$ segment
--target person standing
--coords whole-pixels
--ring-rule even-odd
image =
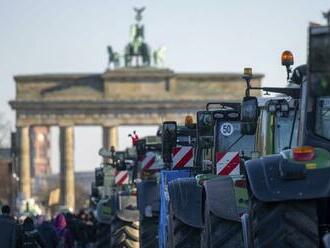
[[[46,245],[46,248],[57,248],[58,246],[58,237],[56,232],[55,229],[50,221],[44,220],[46,219],[42,216],[39,216],[37,219],[37,229],[44,241],[47,241],[45,245]]]
[[[65,248],[73,248],[74,246],[74,240],[72,235],[71,232],[67,226],[67,222],[65,216],[62,214],[58,214],[60,215],[57,215],[54,221],[54,226],[59,239],[58,247]]]
[[[9,206],[8,205],[4,205],[1,209],[2,214],[0,216],[0,225],[1,229],[0,236],[0,241],[1,247],[14,248],[18,248],[22,247],[22,242],[21,233],[19,227],[15,221],[15,220],[11,215],[11,210]]]
[[[137,143],[139,139],[139,137],[134,129],[133,134],[134,135],[131,134],[127,135],[131,138],[132,144],[134,147]]]
[[[23,248],[46,248],[45,242],[42,238],[40,234],[34,225],[33,219],[29,217],[26,217],[23,223]]]

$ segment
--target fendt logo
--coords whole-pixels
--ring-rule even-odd
[[[193,167],[193,147],[189,146],[184,146],[180,147],[174,147],[172,151],[172,159],[173,163],[172,168],[174,169],[178,169],[190,167]]]
[[[238,152],[217,152],[216,155],[216,162],[217,160],[216,166],[217,174],[220,175],[239,175],[240,173],[240,157]]]
[[[127,170],[123,170],[125,171],[119,171],[116,173],[115,180],[115,184],[118,185],[124,185],[129,183],[129,175]]]

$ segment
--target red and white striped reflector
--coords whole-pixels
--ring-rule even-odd
[[[163,168],[162,163],[159,162],[161,161],[156,161],[156,154],[152,152],[148,152],[142,160],[141,163],[141,169],[144,170],[158,170]]]
[[[115,178],[115,184],[117,185],[121,185],[128,184],[129,182],[129,175],[127,170],[123,170],[125,171],[117,171]]]
[[[193,167],[193,147],[189,146],[184,146],[180,147],[174,147],[172,151],[172,163],[173,161],[172,168],[174,169],[178,169],[182,168]]]
[[[218,175],[239,175],[240,173],[240,157],[238,152],[217,152],[216,155],[216,162],[217,160],[216,166],[216,170]]]

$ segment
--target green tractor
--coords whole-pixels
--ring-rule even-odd
[[[167,247],[225,247],[238,247],[242,245],[240,217],[237,208],[235,190],[239,196],[239,200],[247,200],[247,193],[243,194],[239,183],[240,173],[240,157],[249,157],[254,150],[254,135],[240,135],[240,103],[209,103],[204,111],[197,112],[197,120],[196,131],[192,129],[193,134],[187,135],[182,135],[182,128],[170,123],[165,123],[164,130],[171,129],[165,127],[172,125],[176,136],[172,135],[164,145],[169,152],[172,148],[172,153],[168,152],[168,157],[173,159],[171,164],[172,168],[181,161],[185,160],[183,155],[181,160],[176,158],[179,149],[188,145],[179,141],[193,143],[194,158],[192,167],[187,175],[174,178],[168,183],[168,193],[169,197],[168,210],[168,233],[169,241]],[[171,170],[168,175],[177,175],[185,172],[182,170]],[[238,227],[238,233],[232,236],[233,224],[235,231]],[[240,207],[245,204],[245,210],[248,206],[244,202],[239,204]],[[238,182],[236,186],[232,186],[234,182]],[[170,142],[174,139],[178,142]],[[197,138],[192,138],[194,134]],[[217,216],[222,216],[221,220]]]
[[[244,165],[244,161],[256,158],[263,155],[277,153],[296,144],[296,139],[293,138],[297,131],[299,99],[295,99],[299,96],[300,88],[251,88],[249,82],[252,77],[252,71],[250,68],[247,73],[243,76],[247,81],[247,88],[245,101],[249,100],[254,102],[253,108],[260,117],[258,122],[248,126],[242,123],[241,114],[244,107],[237,103],[225,104],[223,108],[212,112],[213,125],[208,128],[203,127],[203,122],[199,125],[198,132],[203,136],[198,141],[197,147],[211,149],[212,166],[211,174],[205,174],[206,168],[203,169],[204,173],[196,177],[203,188],[204,210],[204,225],[202,235],[202,247],[242,247],[244,242],[242,230],[241,217],[248,211],[248,192],[246,184]],[[250,89],[270,91],[282,93],[282,96],[272,97],[250,97]],[[213,142],[208,142],[208,137],[213,137]],[[207,132],[202,130],[210,130]]]
[[[127,149],[124,151],[115,151],[113,147],[109,150],[102,148],[99,153],[103,158],[106,161],[103,167],[96,169],[96,181],[94,184],[94,189],[92,193],[97,196],[96,207],[96,216],[99,223],[109,225],[109,233],[104,235],[109,236],[110,240],[106,247],[131,248],[139,248],[139,212],[137,208],[136,189],[134,183],[134,174],[136,174],[136,166],[134,162],[136,159],[135,149]]]
[[[204,115],[208,113],[211,117],[212,122],[207,126],[207,122],[203,121],[203,112],[198,112],[198,143],[197,148],[202,158],[196,164],[203,165],[202,173],[196,176],[196,181],[202,190],[202,200],[203,198],[201,213],[204,221],[201,234],[202,238],[201,247],[242,247],[243,243],[241,232],[240,214],[244,212],[247,207],[247,194],[241,168],[242,160],[251,158],[255,149],[254,135],[241,135],[240,128],[240,103],[221,103],[218,109],[211,111],[205,111]]]
[[[138,140],[136,146],[138,162],[138,172],[137,193],[138,207],[140,214],[140,248],[150,248],[157,247],[158,243],[158,227],[160,198],[159,191],[159,172],[164,166],[161,156],[161,138],[158,136],[148,136]]]
[[[301,95],[301,100],[299,110],[299,115],[297,139],[297,147],[281,151],[280,154],[265,156],[245,163],[246,176],[248,181],[250,201],[248,215],[245,216],[245,225],[246,247],[320,247],[321,236],[330,231],[329,201],[330,149],[329,117],[330,109],[330,26],[310,26],[309,31],[309,48],[307,74],[300,67],[300,71]],[[243,123],[247,130],[254,132],[257,120],[256,101],[251,98],[243,101],[244,108]],[[292,136],[289,131],[288,136]]]

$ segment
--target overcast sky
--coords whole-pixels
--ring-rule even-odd
[[[107,59],[106,46],[111,45],[121,53],[128,40],[128,26],[134,22],[132,7],[147,6],[144,15],[146,41],[154,48],[163,45],[167,46],[166,65],[176,71],[210,72],[241,72],[243,67],[250,66],[257,72],[266,74],[264,85],[280,86],[285,84],[285,70],[280,65],[280,55],[283,50],[289,49],[294,53],[296,65],[306,62],[307,27],[309,21],[325,23],[320,12],[330,9],[330,0],[278,0],[274,1],[248,0],[194,0],[152,0],[146,1],[134,0],[58,0],[54,1],[46,0],[0,0],[0,111],[15,125],[15,116],[7,104],[9,100],[15,98],[13,75],[26,74],[66,72],[104,72]],[[80,128],[75,128],[76,144],[75,162],[78,170],[91,169],[100,161],[96,154],[101,142],[101,130],[97,128]],[[52,153],[54,167],[58,168],[57,129],[52,129],[53,144]],[[134,127],[120,128],[121,148],[130,142],[126,135]],[[143,133],[154,132],[155,128],[140,128],[138,130]]]

